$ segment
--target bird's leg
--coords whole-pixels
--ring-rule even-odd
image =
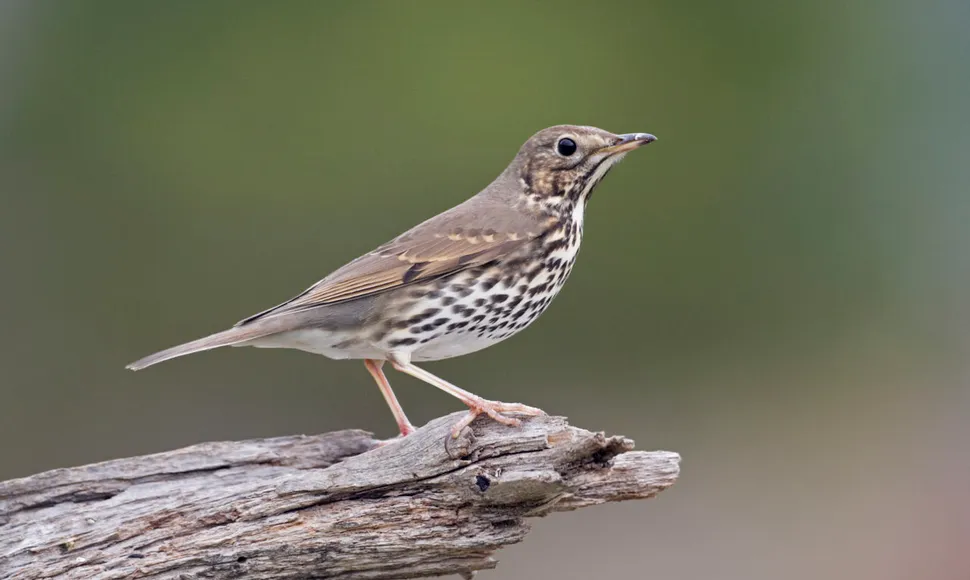
[[[365,366],[378,385],[381,392],[392,412],[399,428],[401,437],[406,436],[414,431],[414,428],[408,419],[402,407],[394,394],[390,384],[383,372],[382,368],[384,361],[380,360],[364,359]]]
[[[452,437],[457,438],[463,428],[467,426],[479,415],[483,413],[500,423],[511,426],[516,426],[520,424],[520,420],[501,414],[505,413],[518,413],[531,416],[544,415],[544,411],[518,403],[507,403],[487,400],[460,388],[412,364],[408,361],[390,357],[390,362],[395,369],[419,379],[456,397],[469,407],[469,413],[452,428]]]

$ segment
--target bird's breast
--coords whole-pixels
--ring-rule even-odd
[[[402,296],[392,308],[394,313],[389,322],[374,335],[376,346],[389,352],[408,352],[414,361],[438,360],[475,352],[509,337],[527,327],[545,310],[564,284],[574,266],[582,236],[582,218],[567,222],[514,253],[488,265],[463,271],[440,279],[407,287],[401,290]]]

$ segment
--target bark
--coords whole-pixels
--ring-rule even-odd
[[[424,577],[458,573],[470,578],[472,571],[495,567],[494,551],[525,538],[529,518],[603,503],[652,497],[675,482],[680,471],[677,453],[633,451],[633,441],[622,437],[608,437],[568,425],[563,417],[524,418],[522,427],[510,428],[480,417],[455,440],[448,433],[461,414],[438,418],[406,438],[381,443],[365,432],[353,430],[320,435],[199,444],[179,450],[54,471],[0,483],[0,578],[115,579],[143,578],[172,580],[245,578],[253,580],[312,578],[371,579]]]

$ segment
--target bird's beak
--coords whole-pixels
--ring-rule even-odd
[[[631,133],[627,134],[618,135],[619,141],[612,145],[603,148],[598,152],[610,155],[627,152],[657,140],[654,135],[646,133]]]

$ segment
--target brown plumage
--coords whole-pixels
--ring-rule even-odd
[[[521,213],[489,197],[476,196],[462,204],[432,218],[337,270],[296,297],[278,306],[241,321],[240,325],[248,324],[265,317],[366,297],[409,284],[414,284],[491,262],[504,256],[536,237],[551,224],[540,223],[533,216]],[[469,215],[476,216],[474,228],[467,225]]]
[[[527,141],[505,171],[480,193],[459,205],[420,224],[369,253],[345,265],[289,301],[245,319],[231,329],[151,355],[127,366],[136,370],[183,355],[228,345],[294,348],[338,358],[363,358],[394,413],[403,436],[412,429],[380,368],[384,361],[454,395],[470,406],[470,413],[455,429],[455,435],[481,412],[510,425],[518,422],[502,413],[542,413],[524,405],[486,401],[414,366],[411,360],[437,360],[476,351],[522,330],[544,310],[569,276],[582,236],[583,211],[593,188],[627,152],[656,139],[648,134],[616,135],[596,128],[564,125],[542,130]]]

